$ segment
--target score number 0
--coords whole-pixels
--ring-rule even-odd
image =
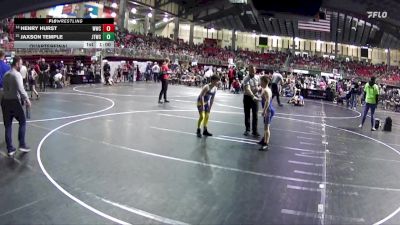
[[[115,30],[115,25],[113,24],[103,24],[103,32],[114,32]]]

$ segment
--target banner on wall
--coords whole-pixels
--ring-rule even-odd
[[[97,6],[85,4],[84,7],[85,12],[84,13],[84,18],[98,18],[99,14],[99,8]]]

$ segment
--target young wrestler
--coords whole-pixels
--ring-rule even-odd
[[[270,88],[268,87],[269,83],[269,78],[265,76],[262,76],[261,79],[262,95],[261,93],[262,99],[263,110],[262,114],[264,118],[264,137],[262,141],[260,142],[261,146],[260,151],[268,150],[269,141],[270,137],[270,125],[272,118],[274,115],[275,111],[272,105],[272,92]]]
[[[201,126],[203,123],[204,128],[203,133],[203,135],[208,136],[212,136],[212,134],[208,132],[207,127],[210,111],[212,107],[220,79],[218,75],[214,75],[212,76],[211,77],[211,82],[203,87],[197,101],[197,105],[199,113],[199,118],[198,122],[197,135],[198,137],[202,137],[201,130]]]

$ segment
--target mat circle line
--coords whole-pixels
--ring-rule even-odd
[[[93,92],[78,90],[78,87],[74,87],[73,90],[74,91],[79,93],[90,94],[94,94],[108,96],[113,96],[130,97],[139,97],[154,98],[158,98],[159,96],[146,95],[142,95],[126,94],[121,94],[109,93]],[[187,95],[185,96],[168,96],[171,98],[178,98],[191,97],[195,97],[198,95]]]
[[[69,116],[57,117],[44,119],[28,120],[25,122],[30,123],[39,122],[52,121],[65,119],[69,119],[78,117],[89,116],[95,114],[104,112],[114,107],[115,106],[115,102],[114,101],[110,99],[105,97],[87,94],[79,93],[73,93],[65,92],[61,93],[57,92],[44,92],[40,94],[55,94],[68,95],[72,95],[87,96],[105,100],[111,103],[112,104],[107,107],[96,111],[80,114],[77,114]],[[0,124],[3,124],[3,122],[0,122]],[[17,122],[12,122],[15,123],[19,123]]]
[[[46,134],[41,140],[37,148],[37,160],[42,171],[48,180],[60,191],[65,195],[82,206],[96,214],[105,218],[111,221],[121,224],[131,224],[111,216],[89,205],[76,197],[67,191],[52,178],[47,171],[44,166],[41,159],[41,151],[43,143],[55,132],[67,126],[84,121],[98,118],[119,115],[123,115],[139,113],[165,112],[196,112],[196,110],[143,110],[141,111],[132,111],[120,112],[105,114],[91,116],[78,119],[64,124],[55,128]],[[385,143],[378,140],[362,134],[356,132],[333,126],[327,124],[324,126],[347,132],[369,139],[385,146],[400,155],[400,152]],[[400,211],[400,206],[396,210],[386,217],[379,221],[373,224],[378,225],[383,223],[390,219]],[[305,121],[292,118],[287,118],[276,116],[277,118],[282,119],[286,119],[311,124],[320,124],[315,122]],[[222,111],[213,111],[216,113],[227,113]],[[239,114],[241,113],[228,112],[231,114]],[[221,166],[218,167],[222,168]]]

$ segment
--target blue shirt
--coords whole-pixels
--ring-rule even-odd
[[[0,60],[0,88],[3,88],[3,77],[7,71],[8,71],[12,68],[2,60]]]

